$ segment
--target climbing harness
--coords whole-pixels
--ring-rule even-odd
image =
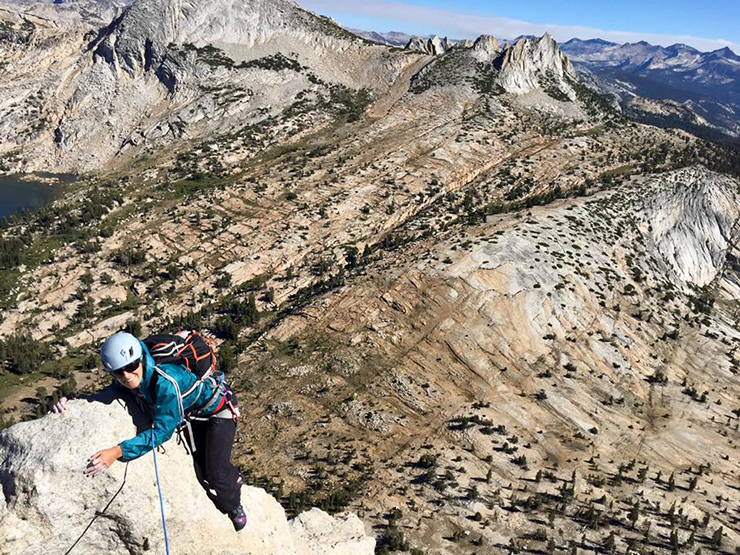
[[[235,422],[238,415],[238,408],[235,408],[229,395],[230,390],[226,384],[224,375],[220,372],[202,379],[198,379],[188,390],[182,393],[177,381],[172,377],[155,365],[154,369],[158,375],[169,381],[175,389],[180,417],[180,421],[177,428],[178,444],[182,442],[187,445],[186,441],[179,438],[183,427],[187,430],[191,453],[196,453],[196,448],[190,420],[206,420],[219,411],[222,405],[228,403]],[[197,390],[196,396],[200,396],[202,389],[208,383],[212,389],[212,393],[205,405],[196,412],[186,415],[183,403],[183,399]]]
[[[236,435],[235,439],[237,443],[243,443],[243,438],[239,429],[238,422],[240,415],[240,410],[238,406],[234,404],[234,394],[230,387],[226,387],[226,393],[227,405],[232,414],[232,420],[236,428]]]
[[[212,395],[202,408],[197,411],[194,415],[194,419],[198,419],[201,415],[208,415],[203,418],[207,419],[218,411],[225,402],[227,393],[229,389],[226,383],[224,374],[219,372],[214,376],[209,376],[206,380],[201,380],[201,384],[210,383],[212,390]]]
[[[233,401],[234,397],[233,391],[229,388],[227,388],[226,395],[227,400],[227,404],[232,414],[232,421],[236,424],[238,423],[238,419],[240,415],[240,411],[238,407],[234,405]]]
[[[102,510],[96,513],[87,526],[74,543],[65,553],[65,555],[69,555],[74,548],[84,536],[97,518],[101,515],[105,513],[110,506],[118,495],[122,490],[126,482],[127,473],[128,469],[128,461],[125,467],[123,480],[120,486],[116,492]]]
[[[155,474],[160,503],[161,515],[162,520],[165,543],[166,554],[169,555],[170,551],[166,521],[165,516],[164,505],[160,482],[158,471],[158,467],[156,453],[156,448],[153,429],[151,434],[152,444],[152,450],[154,461]]]

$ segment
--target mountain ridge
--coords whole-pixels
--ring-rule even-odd
[[[229,107],[232,130],[276,116],[308,94],[316,104],[350,86],[371,91],[386,90],[414,57],[366,43],[330,22],[285,0],[278,3],[253,0],[248,11],[238,2],[167,2],[137,0],[88,44],[50,54],[49,49],[65,46],[65,41],[44,41],[44,34],[68,33],[81,43],[90,31],[87,23],[67,30],[31,24],[37,37],[31,48],[17,47],[6,64],[5,80],[0,85],[9,95],[1,110],[0,134],[5,138],[0,153],[7,168],[24,169],[55,168],[59,171],[95,169],[116,157],[128,158],[173,138],[203,136],[214,130],[207,113],[220,112],[224,96],[235,99]],[[54,64],[26,72],[25,65],[34,57],[56,60]],[[31,94],[39,98],[35,106],[25,109],[20,101]],[[276,78],[283,84],[274,88]],[[65,9],[74,11],[76,3]]]
[[[627,551],[730,553],[740,546],[737,507],[740,309],[740,155],[690,134],[631,121],[587,86],[552,37],[526,38],[506,46],[490,35],[459,43],[437,56],[351,39],[328,18],[265,16],[264,43],[247,22],[261,13],[232,13],[238,3],[224,0],[222,13],[214,3],[183,2],[188,14],[167,12],[168,2],[150,8],[170,21],[141,23],[146,7],[96,29],[91,19],[66,17],[62,26],[26,10],[1,10],[0,149],[17,148],[2,161],[6,169],[46,165],[89,170],[47,207],[7,218],[0,232],[0,429],[13,420],[42,417],[61,395],[98,392],[112,379],[99,365],[99,343],[121,328],[141,335],[197,328],[211,341],[243,411],[233,455],[246,483],[266,489],[292,517],[313,506],[358,514],[369,532],[350,534],[364,542],[374,534],[377,554],[398,551],[444,555]],[[87,402],[78,401],[80,413],[40,418],[0,434],[0,445],[11,436],[10,457],[0,456],[0,524],[20,550],[59,525],[59,537],[74,539],[88,512],[46,487],[55,476],[44,464],[60,468],[75,491],[84,462],[73,447],[94,451],[100,436],[114,444],[126,411],[114,403],[102,410],[118,414],[104,426]],[[98,518],[90,532],[110,551],[146,555],[143,536],[161,538],[156,493],[149,473],[130,467],[145,503],[112,506],[112,519]],[[200,495],[183,454],[168,448],[176,488]],[[101,502],[120,485],[121,464],[106,481],[81,485]],[[214,514],[218,546],[233,537],[228,520]],[[666,110],[666,103],[634,97],[642,112]],[[193,517],[189,503],[177,511],[177,533]],[[47,526],[45,514],[65,503],[61,518]],[[282,516],[276,541],[294,538]],[[248,549],[259,550],[263,529],[257,524]]]
[[[684,44],[676,43],[665,47],[652,45],[646,41],[620,44],[600,39],[585,39],[573,38],[560,45],[561,50],[568,56],[580,76],[601,94],[614,99],[624,112],[637,120],[666,127],[677,126],[712,140],[735,141],[740,140],[740,116],[728,116],[728,113],[740,114],[740,89],[736,88],[740,80],[740,65],[735,65],[740,59],[729,47],[703,52]],[[646,111],[632,100],[636,95],[657,103],[656,108]],[[532,37],[522,36],[509,42],[513,44]],[[677,110],[669,101],[677,102],[683,105]],[[657,107],[664,99],[668,103]]]

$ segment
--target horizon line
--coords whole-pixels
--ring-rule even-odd
[[[377,20],[385,20],[388,26],[400,27],[407,25],[420,29],[430,29],[432,35],[461,37],[457,40],[473,39],[482,34],[501,36],[541,35],[547,31],[559,42],[566,42],[571,38],[600,39],[617,44],[634,43],[644,41],[652,45],[666,47],[676,44],[685,44],[701,52],[708,52],[729,48],[736,56],[740,49],[740,44],[721,38],[707,38],[688,35],[599,29],[594,27],[574,25],[542,24],[508,18],[464,13],[443,9],[404,4],[402,0],[381,0],[370,3],[348,3],[344,0],[297,0],[301,5],[314,12],[331,17],[345,27],[367,26],[367,22],[363,23],[351,22],[345,19],[371,18]]]
[[[700,53],[709,54],[722,50],[728,50],[738,57],[738,53],[729,46],[725,46],[712,50],[701,50],[686,43],[678,42],[664,46],[659,44],[655,44],[645,40],[633,42],[624,42],[622,43],[606,40],[600,37],[584,38],[574,36],[567,40],[559,40],[555,39],[558,44],[561,45],[574,40],[578,40],[583,42],[592,41],[600,41],[619,46],[631,45],[644,43],[654,47],[665,48],[669,48],[675,46],[685,46],[693,49]],[[400,30],[379,31],[363,29],[342,25],[338,23],[343,28],[356,34],[356,32],[373,33],[380,35],[393,34],[400,34],[415,38],[430,39],[436,37],[458,42],[472,39],[464,38],[452,38],[448,35],[442,35],[434,33],[423,35],[415,34]],[[513,43],[528,37],[540,38],[550,32],[546,31],[542,35],[526,34],[521,34],[513,38],[503,37],[497,37],[487,33],[483,33],[478,36],[493,36],[498,40]]]

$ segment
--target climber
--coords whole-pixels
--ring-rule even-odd
[[[152,416],[152,427],[117,445],[97,452],[90,457],[85,473],[94,476],[104,473],[116,460],[131,461],[151,451],[153,442],[157,447],[167,441],[183,423],[185,440],[190,444],[197,476],[218,509],[228,515],[237,531],[245,527],[247,519],[240,501],[241,480],[238,471],[230,462],[231,452],[236,431],[236,420],[238,409],[233,393],[225,384],[222,376],[200,379],[183,366],[175,364],[162,364],[157,366],[145,344],[129,333],[119,332],[108,338],[101,347],[101,357],[105,370],[114,375],[113,387],[122,387],[133,392]],[[67,401],[64,397],[53,407],[53,412],[64,412]]]

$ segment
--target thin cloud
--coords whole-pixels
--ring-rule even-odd
[[[729,46],[735,53],[740,53],[740,46],[724,39],[709,39],[684,35],[675,35],[652,33],[640,33],[598,29],[589,27],[552,24],[539,24],[513,19],[457,13],[452,11],[387,2],[348,2],[348,0],[300,0],[303,6],[319,13],[332,13],[340,18],[342,14],[386,19],[390,22],[411,24],[416,27],[425,26],[429,28],[429,32],[435,32],[456,38],[475,38],[483,33],[511,39],[521,35],[541,35],[548,31],[556,40],[563,42],[575,37],[583,39],[598,38],[617,43],[636,42],[643,40],[652,44],[666,46],[677,43],[684,43],[703,51],[710,51]],[[378,31],[382,29],[367,29]]]

